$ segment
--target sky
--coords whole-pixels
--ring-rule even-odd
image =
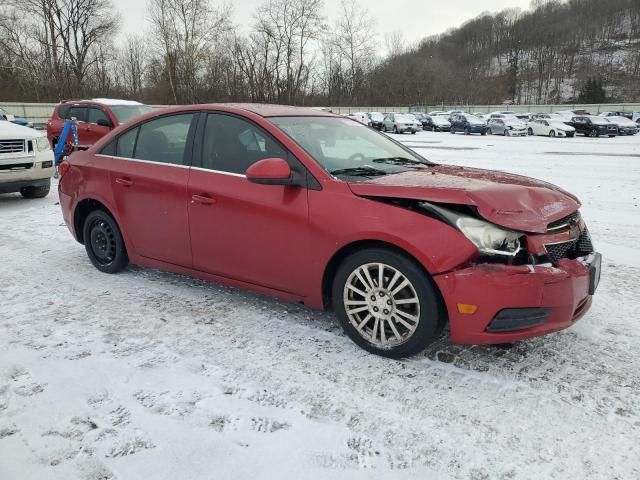
[[[530,4],[530,0],[417,0],[356,0],[366,7],[375,23],[381,45],[384,43],[384,34],[401,30],[407,42],[413,43],[431,35],[440,33],[457,26],[485,11],[496,12],[507,8],[518,7],[526,10]],[[121,14],[123,21],[121,36],[127,33],[144,31],[146,27],[146,0],[112,0]],[[252,15],[256,8],[266,0],[232,0],[234,22],[245,30],[252,22]],[[332,23],[340,10],[340,0],[325,0],[325,14]],[[221,1],[211,0],[215,4],[221,4]]]

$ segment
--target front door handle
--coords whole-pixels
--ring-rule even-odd
[[[216,203],[215,199],[205,194],[196,195],[198,194],[192,196],[192,203],[197,202],[204,205],[211,205]]]
[[[117,184],[127,187],[129,187],[133,185],[133,181],[131,179],[124,177],[119,177],[115,180]]]

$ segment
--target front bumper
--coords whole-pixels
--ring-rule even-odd
[[[592,293],[599,277],[600,254],[592,254],[585,260],[560,260],[557,267],[543,266],[513,266],[490,264],[482,264],[443,274],[434,277],[446,304],[450,323],[450,338],[453,343],[468,344],[492,344],[509,343],[558,331],[570,327],[589,310],[592,300]],[[497,331],[493,322],[505,316],[504,311],[524,309],[544,311],[548,314],[534,323],[521,323],[525,327]],[[472,314],[459,313],[458,304],[477,305],[477,310]],[[511,315],[510,320],[517,322],[517,315]]]

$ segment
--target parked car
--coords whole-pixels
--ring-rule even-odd
[[[462,110],[450,110],[445,113],[446,116],[448,116],[449,120],[452,121],[454,117],[454,116],[462,114],[464,114],[466,113]]]
[[[422,129],[421,124],[412,115],[408,114],[390,113],[384,118],[382,131],[386,132],[391,131],[396,134],[409,133],[413,134]]]
[[[22,117],[17,117],[14,115],[1,108],[0,109],[0,120],[5,120],[18,125],[33,128],[33,123]]]
[[[477,133],[485,136],[488,128],[484,120],[469,114],[455,114],[451,122],[450,132],[453,134],[457,132],[464,132],[467,136],[473,133]]]
[[[333,308],[347,334],[362,348],[387,357],[405,357],[423,350],[448,323],[451,342],[477,344],[508,343],[569,328],[589,310],[599,280],[601,257],[594,249],[576,197],[551,184],[508,173],[430,163],[411,150],[357,122],[314,110],[281,105],[187,105],[154,111],[105,136],[86,151],[75,152],[60,165],[59,197],[63,218],[72,235],[83,245],[92,264],[103,273],[121,272],[128,263],[172,271],[251,290],[317,308]]]
[[[507,136],[528,136],[526,125],[518,119],[508,117],[506,118],[490,118],[487,124],[487,133],[492,134],[497,134]]]
[[[562,115],[555,113],[537,113],[532,115],[532,120],[537,120],[542,119],[551,120],[563,123],[567,121],[570,121],[572,117],[568,119]]]
[[[532,121],[533,119],[534,114],[532,113],[519,113],[515,115],[517,119],[526,124]]]
[[[528,124],[528,134],[533,135],[555,137],[574,137],[576,130],[572,127],[561,121],[541,118],[534,120]]]
[[[560,111],[554,112],[559,115],[560,115],[566,119],[567,121],[571,121],[575,116],[589,116],[590,114],[585,110],[568,110],[564,111]]]
[[[586,136],[595,137],[606,135],[610,137],[615,137],[618,133],[618,127],[610,122],[607,118],[596,116],[579,115],[581,116],[574,116],[569,124],[576,129],[576,133]]]
[[[636,135],[639,130],[639,125],[625,116],[611,116],[605,118],[609,121],[618,127],[618,135]]]
[[[375,129],[377,130],[381,130],[382,128],[385,115],[383,113],[379,112],[370,112],[367,114],[370,122],[370,126]]]
[[[55,107],[51,117],[47,122],[47,137],[54,148],[65,124],[65,119],[76,118],[79,144],[81,148],[86,148],[93,144],[116,127],[152,110],[151,107],[135,101],[108,99],[95,99],[91,100],[77,100],[63,101]]]
[[[352,112],[347,115],[347,117],[351,118],[365,125],[370,126],[371,126],[371,123],[367,113],[363,112]]]
[[[53,159],[53,153],[46,137],[40,132],[30,128],[2,120],[0,124],[0,193],[7,193],[20,192],[24,198],[39,198],[44,197],[50,192],[50,182],[55,170]]]
[[[450,131],[451,123],[445,115],[427,115],[423,124],[423,130],[430,130],[434,132],[443,132]]]

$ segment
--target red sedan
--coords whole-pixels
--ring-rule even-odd
[[[216,104],[172,108],[153,112],[114,130],[88,150],[77,152],[61,165],[59,193],[64,219],[74,237],[85,246],[89,259],[101,272],[116,273],[131,263],[146,267],[158,268],[264,293],[318,308],[334,308],[347,334],[364,349],[393,358],[415,354],[437,337],[448,322],[451,342],[479,344],[508,343],[568,328],[588,310],[600,277],[600,255],[595,253],[575,196],[545,182],[499,172],[433,164],[393,140],[353,120],[310,109],[268,105]]]

